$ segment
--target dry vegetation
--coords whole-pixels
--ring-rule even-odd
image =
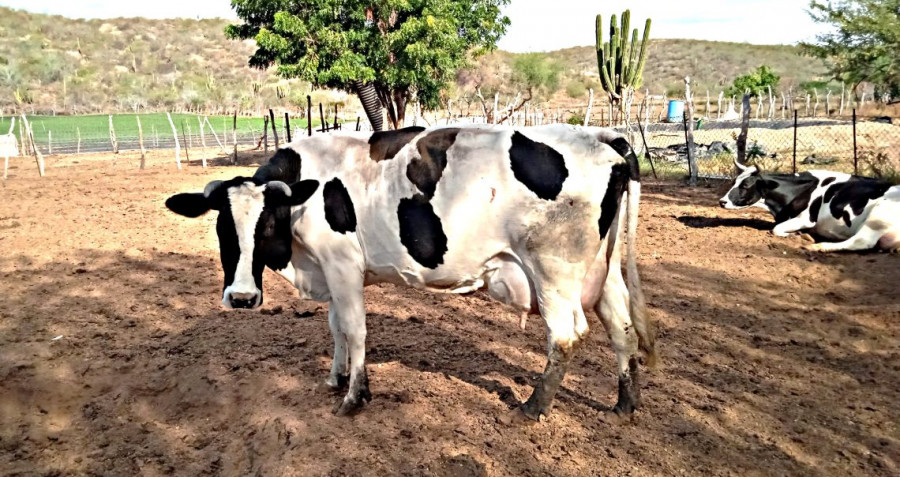
[[[235,42],[224,37],[225,19],[198,20],[125,18],[102,20],[86,20],[36,14],[0,7],[0,108],[5,112],[93,112],[176,109],[195,110],[235,109],[254,110],[260,107],[289,106],[304,103],[309,87],[305,82],[280,80],[272,70],[262,71],[249,68],[246,63],[254,48],[253,42]],[[736,77],[764,63],[769,65],[783,77],[782,86],[795,88],[805,81],[819,80],[824,69],[820,60],[799,56],[794,46],[769,46],[689,40],[653,40],[644,76],[647,87],[655,94],[681,94],[683,76],[692,75],[695,92],[718,91]],[[552,99],[555,106],[585,100],[586,88],[597,87],[595,48],[586,46],[540,54],[559,67],[561,78],[554,90],[541,92],[534,102]],[[457,85],[446,93],[448,97],[470,96],[479,84],[487,97],[499,90],[504,102],[517,93],[517,86],[510,81],[512,53],[499,51],[476,60],[471,69],[459,72]]]

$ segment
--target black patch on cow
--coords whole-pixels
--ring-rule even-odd
[[[290,184],[300,180],[301,166],[301,157],[296,151],[288,147],[277,150],[274,156],[265,164],[258,168],[253,177],[261,182],[280,181]]]
[[[815,223],[817,222],[819,214],[823,201],[822,195],[814,199],[810,205],[809,211],[810,217],[810,222]]]
[[[832,183],[836,180],[836,177],[829,177],[825,179],[820,183],[820,187],[824,187]]]
[[[756,186],[766,205],[773,214],[776,223],[780,223],[798,216],[808,209],[813,191],[818,187],[819,179],[807,172],[795,175],[767,175],[761,174]]]
[[[400,200],[397,212],[398,216],[401,242],[406,248],[411,257],[423,266],[434,269],[443,262],[443,256],[447,251],[447,238],[442,229],[440,218],[435,214],[432,206],[424,195],[417,194],[410,198],[405,198]]]
[[[629,177],[629,165],[621,163],[612,166],[608,183],[604,196],[601,203],[601,215],[598,222],[600,235],[601,239],[605,239],[613,221],[618,213],[622,195],[626,188]]]
[[[609,144],[619,155],[626,159],[630,179],[636,181],[640,181],[640,171],[638,159],[631,146],[625,138],[620,137],[613,140]]]
[[[891,186],[887,183],[873,179],[857,177],[853,177],[845,182],[832,185],[826,192],[824,201],[829,202],[829,208],[833,217],[837,219],[843,219],[847,227],[851,227],[851,218],[848,209],[852,210],[854,216],[859,216],[864,210],[869,201],[882,197]]]
[[[323,188],[324,210],[326,220],[333,231],[340,233],[355,232],[357,221],[353,204],[350,195],[340,179],[335,178],[325,184]]]
[[[426,129],[417,125],[397,130],[389,131],[378,131],[373,133],[368,140],[370,147],[370,158],[377,162],[384,160],[392,159],[400,150],[420,133]]]
[[[433,197],[438,183],[447,164],[447,150],[454,144],[460,129],[456,128],[449,128],[436,130],[419,139],[417,143],[417,148],[420,157],[415,158],[408,163],[406,176],[424,195],[428,200]]]
[[[568,173],[563,156],[559,152],[547,145],[530,139],[517,131],[512,134],[512,144],[509,150],[511,165],[515,178],[525,185],[541,199],[554,200],[561,192]]]

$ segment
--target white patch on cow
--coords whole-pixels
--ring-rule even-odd
[[[229,188],[228,195],[239,244],[240,255],[236,268],[233,282],[226,287],[223,293],[222,303],[227,308],[231,308],[229,297],[240,299],[248,299],[256,297],[255,307],[261,304],[262,294],[256,285],[252,272],[254,248],[255,244],[254,236],[256,227],[263,210],[264,204],[263,194],[266,187],[256,185],[250,181],[241,185]]]

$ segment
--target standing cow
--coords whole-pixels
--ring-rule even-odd
[[[900,244],[900,188],[878,180],[823,170],[813,170],[797,174],[764,174],[755,166],[744,166],[735,162],[741,172],[728,192],[720,200],[720,205],[727,209],[738,209],[755,206],[768,210],[775,218],[774,234],[782,237],[801,232],[810,232],[835,242],[822,242],[806,246],[807,250],[820,251],[865,250],[875,247],[896,252]]]
[[[166,201],[169,210],[193,218],[212,210],[219,211],[217,225],[224,278],[222,302],[226,308],[255,308],[262,304],[262,270],[267,266],[289,280],[304,298],[329,302],[328,317],[335,344],[333,365],[326,384],[335,389],[350,387],[334,409],[337,414],[349,414],[371,399],[364,362],[366,331],[363,286],[383,281],[460,294],[486,288],[491,296],[525,311],[540,312],[548,331],[548,363],[539,383],[521,409],[532,420],[547,413],[576,348],[589,329],[584,310],[593,310],[600,316],[610,336],[618,360],[619,394],[615,412],[630,413],[639,405],[638,349],[654,359],[654,341],[646,315],[634,252],[640,188],[637,159],[625,138],[609,130],[558,125],[534,128],[478,127],[409,128],[386,132],[323,135],[298,140],[282,148],[252,176],[211,182],[202,193],[177,194]],[[620,268],[623,252],[627,260],[627,286]]]

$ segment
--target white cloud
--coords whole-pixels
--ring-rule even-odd
[[[594,24],[596,14],[603,13],[605,26],[611,13],[619,15],[628,7],[632,13],[632,25],[642,28],[645,18],[652,17],[651,38],[687,38],[767,44],[792,43],[812,37],[823,29],[811,21],[806,12],[809,0],[646,0],[642,1],[616,0],[591,1],[571,0],[512,0],[505,10],[512,23],[499,45],[502,49],[516,52],[553,50],[561,48],[594,44]],[[142,16],[150,18],[195,17],[207,18],[218,17],[236,19],[229,0],[153,0],[146,2],[119,0],[0,0],[0,5],[41,13],[56,14],[74,18],[101,18]]]

